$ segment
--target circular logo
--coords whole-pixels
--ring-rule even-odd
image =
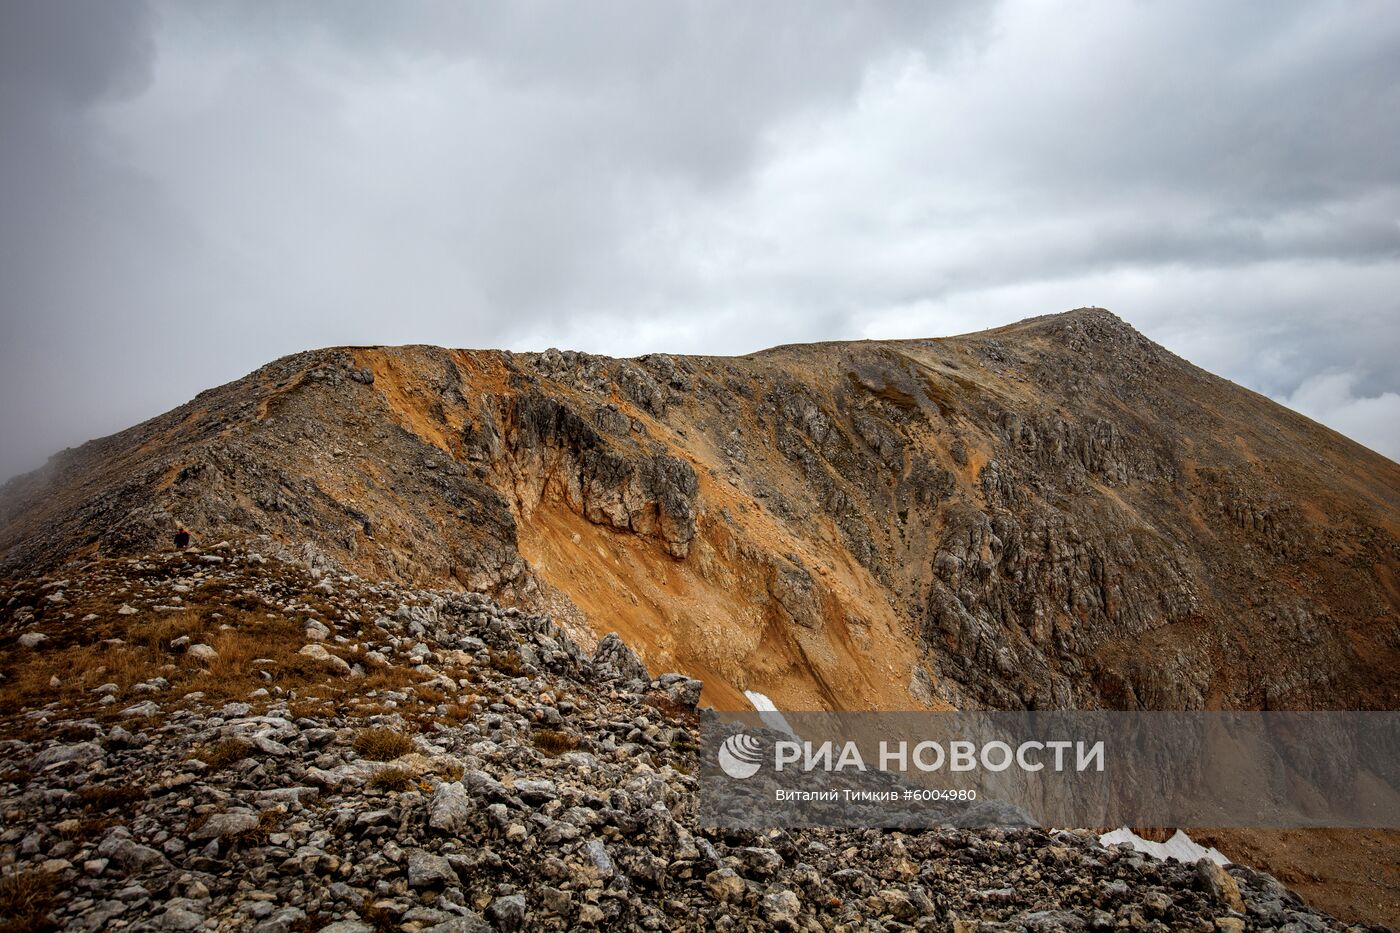
[[[753,776],[760,769],[761,755],[761,746],[758,738],[742,733],[738,733],[727,738],[722,744],[717,755],[719,766],[731,778],[742,780]]]

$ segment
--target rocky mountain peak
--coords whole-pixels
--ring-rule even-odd
[[[151,421],[61,455],[45,470],[9,483],[0,499],[0,564],[9,573],[49,571],[78,556],[136,554],[164,545],[179,524],[207,539],[266,534],[338,568],[415,585],[456,586],[554,616],[584,643],[616,629],[650,662],[704,679],[711,702],[744,706],[743,690],[757,690],[792,708],[946,706],[1384,706],[1396,703],[1398,466],[1319,426],[1177,359],[1104,308],[1082,308],[958,338],[791,346],[736,359],[652,354],[629,361],[553,349],[535,355],[416,347],[331,348],[286,357]]]
[[[816,929],[864,922],[955,930],[969,914],[1020,929],[1107,927],[1340,929],[1262,872],[1155,863],[1082,832],[711,834],[695,822],[695,707],[807,709],[1395,709],[1400,698],[1400,465],[1162,350],[1109,312],[1089,307],[958,338],[787,346],[736,358],[654,354],[626,360],[556,349],[534,354],[414,346],[326,348],[288,356],[124,432],[74,448],[0,490],[0,787],[7,805],[0,855],[22,869],[25,896],[78,930],[141,922],[167,929],[523,929],[598,926]],[[1339,879],[1394,844],[1362,836],[1335,841],[1322,874]],[[171,545],[179,527],[195,534],[189,551]]]

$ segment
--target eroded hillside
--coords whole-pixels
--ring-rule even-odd
[[[617,360],[575,353],[518,354],[419,347],[329,349],[290,356],[133,429],[61,454],[44,470],[10,483],[0,501],[0,553],[8,573],[44,571],[77,554],[139,552],[163,545],[180,523],[209,540],[263,533],[373,579],[478,590],[529,610],[548,610],[582,641],[618,630],[654,670],[679,670],[706,681],[706,703],[746,708],[741,690],[762,691],[786,708],[904,708],[922,706],[1396,708],[1400,695],[1400,466],[1254,394],[1179,360],[1104,310],[1084,309],[959,338],[787,346],[740,358],[662,356]]]

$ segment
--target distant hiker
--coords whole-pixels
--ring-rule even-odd
[[[190,533],[181,527],[174,535],[174,542],[177,549],[183,550],[189,546],[191,538]]]

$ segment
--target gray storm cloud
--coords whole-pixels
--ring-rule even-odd
[[[784,341],[946,335],[1085,304],[1105,305],[1190,360],[1268,394],[1394,458],[1400,455],[1400,163],[1400,18],[1389,3],[1039,5],[1035,4],[398,3],[178,4],[66,0],[0,5],[0,316],[0,477],[35,466],[56,449],[127,426],[286,352],[335,343],[419,343],[537,349],[556,344],[607,353],[741,353]]]

